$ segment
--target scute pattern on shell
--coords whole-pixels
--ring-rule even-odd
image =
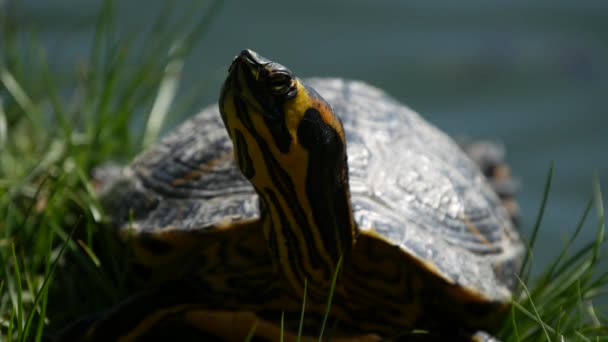
[[[140,189],[159,199],[158,205],[148,212],[146,216],[134,222],[135,226],[142,231],[151,231],[171,226],[175,229],[212,229],[215,224],[235,220],[255,218],[259,216],[257,196],[249,183],[241,174],[233,162],[232,144],[226,133],[217,108],[213,107],[188,120],[163,140],[143,153],[132,163],[130,170]]]
[[[346,132],[352,202],[356,220],[363,231],[371,229],[383,236],[391,243],[399,245],[425,260],[431,261],[446,276],[465,286],[480,286],[478,278],[485,278],[490,264],[497,269],[498,277],[511,288],[513,275],[519,266],[518,260],[523,251],[519,238],[498,198],[476,166],[448,136],[422,119],[419,115],[390,97],[381,90],[361,82],[336,79],[313,79],[308,82],[329,102],[342,121]]]
[[[512,275],[517,269],[523,248],[517,234],[500,202],[476,166],[449,137],[422,119],[419,115],[376,88],[359,81],[320,78],[304,80],[329,102],[342,121],[346,132],[351,196],[356,221],[363,233],[373,230],[387,241],[432,264],[445,279],[478,290],[500,300],[506,300],[509,291],[490,288],[496,286],[492,270],[496,271],[498,280],[510,288]],[[214,229],[218,223],[259,217],[257,195],[235,165],[232,154],[232,144],[225,131],[216,104],[189,120],[160,142],[143,153],[125,172],[133,188],[147,196],[124,196],[115,199],[121,206],[144,207],[150,209],[137,216],[134,226],[142,231],[151,231],[170,226],[176,229]],[[154,207],[132,202],[153,198]],[[127,223],[127,216],[118,220]]]

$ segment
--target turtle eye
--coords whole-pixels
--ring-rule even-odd
[[[276,71],[278,72],[271,73],[268,78],[268,86],[272,93],[276,96],[287,97],[287,99],[293,98],[295,96],[297,88],[296,87],[295,81],[290,74],[282,71]]]

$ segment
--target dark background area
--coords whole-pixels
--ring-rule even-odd
[[[233,56],[244,48],[250,48],[289,67],[300,76],[333,76],[363,80],[382,88],[423,115],[426,119],[450,134],[493,139],[503,142],[508,152],[508,160],[524,187],[519,198],[522,209],[524,235],[528,236],[537,214],[550,161],[555,161],[555,173],[547,210],[535,251],[536,265],[544,265],[556,254],[577,223],[590,196],[594,171],[608,185],[608,114],[606,108],[608,89],[608,1],[516,1],[487,3],[473,0],[435,4],[425,1],[332,1],[310,0],[295,2],[273,1],[230,1],[223,6],[186,61],[180,90],[186,92],[196,84],[203,90],[196,102],[201,107],[214,102]],[[34,29],[47,51],[47,58],[55,73],[68,75],[88,58],[101,1],[86,0],[23,0],[15,2],[15,14],[20,25]],[[117,35],[134,36],[167,9],[166,1],[116,1],[114,26]],[[595,236],[596,214],[581,234],[586,242]],[[195,1],[168,1],[175,8],[191,8]],[[168,117],[164,127],[168,129],[183,121],[184,117]]]

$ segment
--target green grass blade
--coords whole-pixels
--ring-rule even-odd
[[[15,315],[16,310],[15,309],[13,305],[11,309],[11,314],[9,320],[7,337],[7,341],[11,341],[13,340],[13,336]]]
[[[511,319],[512,323],[513,330],[513,334],[515,337],[516,341],[521,341],[517,322],[515,312],[515,305],[512,305],[510,312]]]
[[[279,341],[282,342],[284,341],[284,328],[285,330],[284,321],[284,312],[283,310],[281,314],[280,327],[280,334]]]
[[[595,242],[591,242],[586,244],[573,254],[570,258],[566,260],[558,267],[554,273],[555,275],[563,274],[567,272],[572,269],[574,273],[575,272],[580,272],[581,268],[588,267],[586,264],[589,264],[589,261],[584,259],[585,255],[592,249]]]
[[[253,338],[256,330],[257,328],[257,320],[255,320],[253,325],[251,327],[248,333],[248,334],[245,339],[245,342],[249,342],[252,341]]]
[[[596,207],[598,218],[598,226],[596,238],[593,251],[593,262],[596,262],[600,255],[600,247],[604,241],[605,223],[605,215],[603,203],[603,199],[601,191],[601,187],[599,177],[596,172],[593,178],[593,188],[594,200]]]
[[[307,278],[305,278],[304,283],[304,289],[302,301],[302,305],[300,319],[297,336],[297,342],[300,342],[301,340],[304,322],[306,304],[307,296]]]
[[[27,225],[28,221],[29,218],[33,217],[32,212],[36,204],[36,201],[32,201],[32,202],[26,209],[24,213],[24,219],[20,226],[24,227]],[[44,188],[45,185],[49,179],[49,177],[45,176],[40,182],[40,183],[36,188],[36,193],[35,191],[33,198],[37,200],[40,196],[41,192]],[[51,190],[51,196],[55,193],[57,189],[55,188]],[[58,183],[55,184],[59,184],[59,181]]]
[[[48,244],[48,252],[46,256],[45,273],[43,282],[34,300],[34,306],[36,306],[41,299],[43,302],[42,310],[39,314],[40,319],[37,330],[36,340],[38,341],[42,334],[47,302],[49,286],[51,279],[55,272],[59,261],[68,246],[68,240],[64,241],[54,261],[51,264],[50,259],[53,243],[53,231],[49,229]],[[35,311],[32,311],[28,317],[25,330],[28,331],[33,320]],[[69,234],[69,239],[71,239],[76,230],[76,225]]]
[[[156,98],[148,118],[143,137],[142,147],[148,146],[157,139],[159,133],[166,116],[172,106],[177,91],[177,87],[180,79],[185,57],[192,47],[195,41],[200,40],[201,35],[206,32],[221,8],[228,1],[213,1],[199,21],[195,25],[183,38],[174,40],[169,50],[169,61],[166,65]],[[189,13],[197,13],[194,10]],[[198,8],[198,3],[194,5]]]
[[[583,297],[581,291],[581,283],[579,278],[577,278],[576,286],[577,302],[578,307],[577,316],[578,323],[577,325],[577,329],[580,329],[583,325],[583,320],[584,306],[582,298]]]
[[[558,339],[561,334],[562,328],[562,324],[564,316],[564,313],[563,306],[560,305],[559,314],[559,316],[556,328],[555,329],[555,338]]]
[[[73,127],[71,121],[66,116],[65,110],[57,93],[56,85],[52,78],[48,63],[46,60],[46,55],[44,55],[44,61],[42,64],[42,77],[45,84],[45,88],[47,91],[47,95],[49,100],[62,132],[62,139],[68,147],[67,149],[70,150],[72,143],[72,137]]]
[[[524,258],[522,265],[522,269],[520,273],[524,276],[524,281],[527,282],[531,269],[530,265],[529,260],[532,254],[532,249],[535,243],[537,235],[540,229],[545,210],[547,204],[553,176],[554,168],[553,162],[551,162],[549,168],[544,188],[541,204],[532,232],[528,245],[528,250]]]
[[[53,232],[49,230],[46,238],[48,242],[47,252],[45,256],[45,265],[43,282],[34,300],[34,306],[37,306],[38,302],[41,301],[42,305],[40,312],[38,313],[39,319],[36,331],[35,341],[37,342],[41,340],[45,322],[48,300],[48,293],[49,289],[48,284],[50,284],[50,278],[52,275],[51,271],[54,266],[62,255],[62,250],[58,255],[55,262],[51,262],[51,258],[53,247]],[[30,326],[33,322],[34,312],[32,311],[27,319],[25,331],[29,333]]]
[[[5,281],[4,279],[0,279],[0,298],[2,298],[4,297],[4,293],[3,293]],[[0,319],[0,326],[2,326],[6,319],[3,315]],[[5,308],[3,304],[1,302],[0,304],[0,312],[4,313],[5,312],[4,310]]]
[[[557,267],[566,255],[570,248],[572,244],[576,239],[581,231],[593,206],[593,198],[589,199],[585,208],[583,214],[576,227],[574,232],[556,259],[552,263],[548,268],[543,279],[542,283],[546,283],[550,279],[554,277],[556,267]]]
[[[579,332],[578,331],[574,333],[583,341],[586,342],[593,342],[585,336]],[[600,342],[599,337],[598,337],[596,341]]]
[[[113,0],[105,0],[102,5],[97,21],[94,35],[90,60],[89,64],[92,72],[96,72],[99,68],[101,64],[100,60],[102,59],[104,44],[108,34],[109,28],[112,22],[113,4]],[[96,91],[96,89],[92,89],[90,90]]]
[[[597,327],[601,327],[602,324],[597,312],[595,308],[591,305],[588,305],[586,306],[588,315],[592,321],[592,324]]]
[[[42,126],[39,125],[42,121],[38,114],[38,110],[33,100],[29,97],[24,89],[11,72],[6,69],[0,69],[0,81],[15,100],[20,106],[32,125],[36,130],[38,132],[42,132]]]
[[[48,304],[48,287],[45,287],[44,291],[42,293],[42,306],[40,314],[40,317],[36,330],[35,342],[40,342],[42,339],[45,325],[45,321]]]
[[[74,261],[78,263],[80,266],[84,275],[92,281],[99,289],[97,296],[102,296],[112,301],[118,300],[118,294],[111,279],[108,278],[101,274],[97,268],[92,268],[89,257],[87,256],[83,256],[78,247],[78,244],[71,239],[70,234],[66,234],[59,226],[53,223],[49,223],[51,227],[58,236],[66,243],[68,248],[74,253]],[[76,225],[80,224],[80,220]]]
[[[62,250],[56,259],[53,263],[52,270],[51,267],[51,256],[53,244],[53,240],[52,231],[49,231],[48,243],[48,251],[46,256],[45,265],[45,270],[43,283],[36,297],[34,301],[35,306],[39,300],[38,297],[41,293],[42,308],[39,314],[39,319],[36,331],[35,341],[37,342],[41,341],[45,325],[46,311],[47,313],[48,298],[50,279],[53,275],[54,268],[62,254]],[[33,312],[28,319],[26,326],[26,331],[29,331],[29,327],[32,323],[33,319]]]
[[[76,240],[77,244],[82,248],[85,253],[96,267],[100,267],[101,266],[101,262],[97,256],[89,246],[81,240]]]
[[[530,301],[532,308],[533,313],[526,309],[521,303],[515,302],[514,305],[524,316],[530,319],[536,323],[542,329],[546,339],[546,341],[551,341],[548,335],[549,333],[548,328],[551,332],[555,332],[552,328],[548,327],[546,323],[543,321],[541,316],[536,309],[536,308],[532,301]],[[527,339],[524,335],[521,339],[522,341],[526,341]],[[521,324],[521,320],[516,320],[516,324]],[[520,280],[522,279],[517,278]]]
[[[337,263],[335,271],[332,277],[332,280],[327,301],[325,313],[323,319],[318,341],[322,342],[328,318],[329,318],[333,296],[337,280],[340,270],[342,262],[343,256],[340,256]]]
[[[18,335],[21,340],[23,333],[23,304],[21,280],[21,276],[15,250],[14,244],[11,244],[13,263],[14,265],[15,279],[17,291],[17,300],[16,307],[17,315]]]
[[[6,112],[5,114],[2,98],[0,98],[0,152],[1,154],[4,149],[6,144],[7,138],[7,133],[8,129],[7,127]]]
[[[165,68],[155,101],[150,112],[146,126],[144,130],[143,147],[147,147],[156,140],[166,116],[175,98],[179,83],[184,62],[183,55],[176,53],[181,49],[180,44],[176,42],[171,48],[169,54],[169,61]]]

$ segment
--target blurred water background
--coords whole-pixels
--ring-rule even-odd
[[[429,121],[451,134],[502,141],[508,150],[508,160],[524,187],[520,196],[524,234],[528,236],[537,214],[550,161],[555,161],[555,176],[545,217],[535,251],[536,271],[556,254],[576,225],[591,194],[592,174],[596,170],[608,193],[608,114],[606,102],[608,95],[608,1],[512,1],[492,2],[470,0],[437,4],[425,1],[372,0],[246,1],[234,1],[225,3],[185,63],[181,91],[201,89],[195,101],[201,107],[215,101],[231,58],[243,48],[251,48],[272,59],[285,64],[301,76],[334,76],[364,80],[382,88],[423,115]],[[101,0],[22,0],[14,2],[13,12],[19,24],[34,31],[47,50],[47,57],[54,73],[69,75],[88,58]],[[116,1],[115,31],[117,35],[134,36],[157,18],[159,13],[175,8],[191,8],[194,1],[150,1]],[[582,234],[585,242],[595,237],[596,215],[592,215]],[[186,114],[169,117],[165,123],[165,132],[186,118]]]

